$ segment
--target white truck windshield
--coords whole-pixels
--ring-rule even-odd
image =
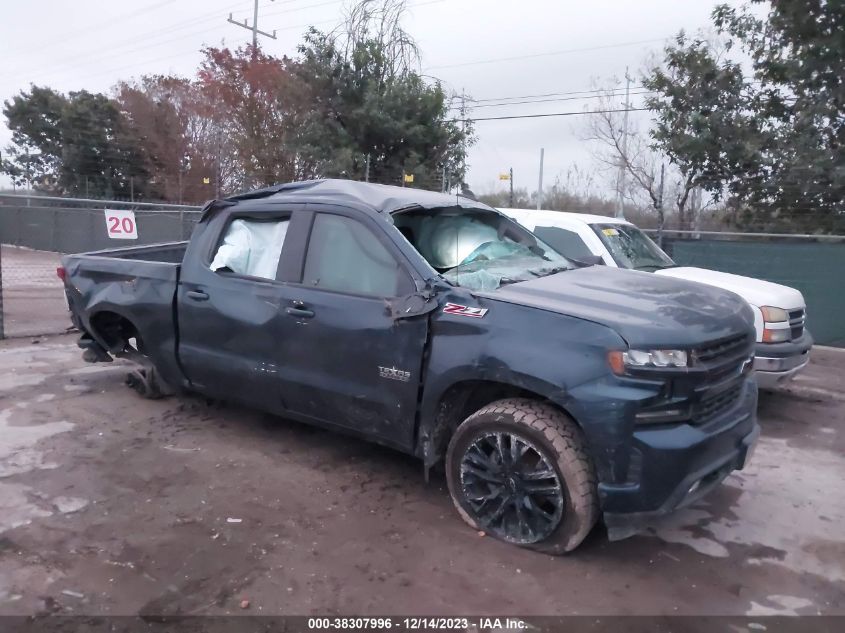
[[[632,225],[624,224],[592,224],[591,226],[611,255],[619,267],[650,272],[659,269],[675,267],[677,265],[655,243],[638,228]]]

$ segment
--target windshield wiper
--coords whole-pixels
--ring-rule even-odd
[[[528,270],[527,272],[537,277],[543,277],[547,276],[561,272],[571,270],[571,268],[564,266],[549,269],[545,269],[541,271]]]
[[[648,264],[646,265],[634,266],[633,270],[641,271],[645,271],[649,269],[655,270],[662,269],[675,268],[680,266],[674,264],[670,265],[654,264]]]

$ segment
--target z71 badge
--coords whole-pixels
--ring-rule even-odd
[[[488,308],[477,308],[451,303],[447,303],[443,309],[443,313],[475,318],[483,318],[488,311]]]

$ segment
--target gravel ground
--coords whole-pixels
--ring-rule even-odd
[[[576,553],[558,559],[499,543],[466,527],[453,511],[441,473],[426,484],[418,461],[377,446],[238,407],[211,405],[190,395],[146,402],[124,386],[125,365],[84,365],[72,336],[0,341],[0,616],[49,613],[98,614],[555,614],[845,614],[845,496],[841,492],[845,471],[845,382],[845,352],[816,350],[809,370],[784,391],[763,395],[759,411],[764,434],[748,470],[733,475],[701,503],[668,518],[648,533],[611,544],[599,526]]]

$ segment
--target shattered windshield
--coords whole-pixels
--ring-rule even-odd
[[[395,214],[393,220],[398,229],[429,263],[452,284],[475,290],[494,290],[505,284],[529,280],[572,268],[571,262],[514,222],[494,212],[481,209],[414,211]]]
[[[511,242],[492,242],[481,246],[459,265],[443,273],[447,280],[454,284],[476,290],[494,290],[503,285],[528,280],[566,270],[571,267],[569,261],[547,248],[542,256],[522,245]]]
[[[591,226],[620,267],[636,270],[651,271],[666,268],[676,267],[675,263],[648,237],[637,227],[625,224],[595,224]]]

